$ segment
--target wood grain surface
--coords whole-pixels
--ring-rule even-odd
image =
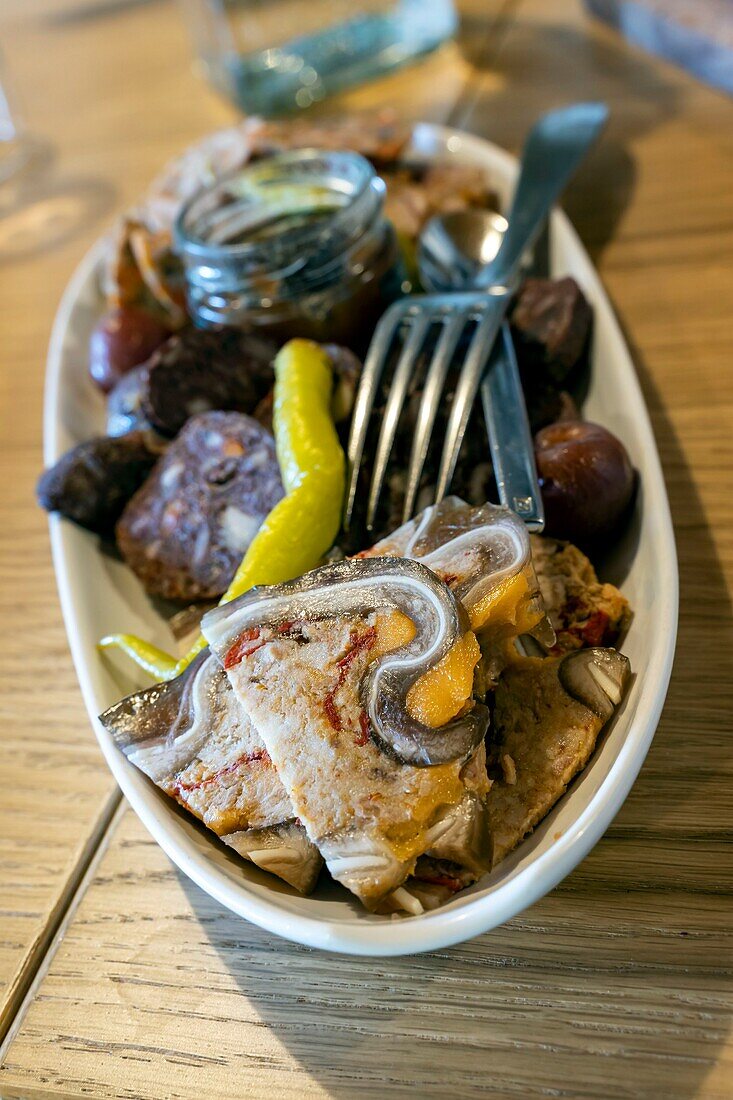
[[[0,206],[1,508],[0,611],[7,638],[0,676],[4,794],[0,802],[0,1032],[8,1029],[0,1071],[0,1096],[199,1097],[519,1096],[724,1098],[733,1095],[733,905],[733,631],[730,596],[733,577],[733,272],[733,102],[629,47],[611,31],[592,22],[572,0],[464,4],[462,39],[424,64],[342,98],[348,106],[393,103],[409,117],[449,118],[514,150],[537,112],[573,98],[605,97],[614,112],[609,133],[567,195],[566,207],[597,262],[626,329],[649,405],[667,477],[681,561],[681,615],[677,659],[667,706],[646,766],[615,823],[584,863],[548,897],[505,926],[457,949],[401,960],[351,960],[289,945],[230,916],[178,873],[116,796],[84,714],[63,637],[42,516],[32,505],[33,480],[40,465],[41,390],[46,339],[59,293],[85,247],[175,151],[231,115],[192,74],[177,7],[164,1],[117,7],[100,17],[64,2],[5,0],[0,15],[3,45],[35,129],[49,137],[54,154],[36,196],[57,237],[33,249],[29,233],[8,235]]]

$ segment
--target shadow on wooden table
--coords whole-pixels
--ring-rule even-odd
[[[585,246],[596,261],[615,231],[634,190],[637,170],[629,146],[646,132],[664,124],[677,113],[685,90],[674,74],[640,52],[630,50],[621,39],[589,19],[585,29],[524,19],[521,4],[517,16],[497,25],[495,47],[474,55],[472,41],[483,42],[477,31],[483,21],[465,16],[459,46],[479,73],[479,93],[474,107],[458,122],[518,154],[523,139],[540,112],[575,101],[598,99],[606,101],[612,110],[609,125],[598,146],[592,151],[565,193],[562,204],[581,233]]]
[[[733,851],[724,813],[731,796],[730,686],[733,682],[733,630],[724,575],[682,450],[638,355],[637,362],[666,469],[681,558],[682,605],[677,662],[663,719],[646,765],[617,821],[581,866],[547,898],[496,931],[447,951],[399,959],[365,959],[328,955],[283,942],[224,913],[181,876],[181,882],[205,932],[242,995],[284,1048],[276,1068],[286,1074],[294,1061],[313,1083],[299,1094],[350,1098],[366,1095],[458,1096],[559,1094],[572,1097],[641,1096],[689,1098],[701,1095],[730,1027],[733,992],[729,945]]]
[[[709,867],[708,891],[724,900],[733,889],[733,852],[729,811],[733,795],[733,740],[730,735],[733,710],[733,611],[728,583],[706,515],[680,441],[669,419],[657,389],[629,332],[625,332],[653,425],[665,477],[676,538],[680,579],[680,612],[675,664],[662,719],[645,765],[629,801],[654,797],[654,815],[659,830],[679,824],[680,848],[688,842],[707,841],[716,848],[716,857]],[[654,777],[666,775],[675,782],[664,790],[652,785]],[[688,872],[699,862],[689,847],[684,854],[689,860]],[[719,477],[726,480],[730,473],[722,464]],[[706,868],[697,866],[698,875]]]

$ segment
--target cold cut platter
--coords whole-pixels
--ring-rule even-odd
[[[48,509],[55,569],[70,646],[90,719],[109,767],[136,813],[173,862],[206,892],[243,918],[306,945],[357,954],[392,955],[442,948],[494,928],[548,892],[581,860],[610,824],[639,772],[658,722],[671,671],[677,623],[677,566],[668,502],[651,426],[628,349],[594,267],[567,218],[557,210],[550,223],[547,278],[531,278],[520,288],[512,317],[549,516],[556,529],[530,539],[518,518],[495,505],[480,435],[456,472],[451,498],[401,524],[398,477],[380,529],[350,543],[338,531],[341,448],[364,342],[347,347],[350,315],[367,324],[376,285],[362,278],[348,302],[318,315],[325,329],[224,337],[191,327],[160,244],[172,222],[167,206],[184,203],[218,167],[227,172],[252,155],[252,132],[215,136],[173,166],[142,216],[126,220],[122,245],[101,241],[77,268],[60,305],[49,348],[45,411],[45,462],[39,497]],[[492,201],[505,210],[518,167],[511,156],[482,139],[437,126],[419,125],[394,150],[382,129],[375,149],[358,127],[328,140],[357,148],[387,180],[387,210],[409,270],[411,234],[432,208]],[[155,298],[129,366],[102,354],[96,380],[113,394],[105,400],[87,371],[106,305],[133,293]],[[563,476],[577,446],[608,479],[600,505],[571,469],[569,505]],[[311,450],[303,454],[292,426],[305,408]],[[388,253],[382,245],[370,261],[383,291]],[[307,497],[294,467],[309,474],[314,496]],[[323,134],[307,133],[298,144],[323,144]],[[204,633],[187,660],[179,660],[198,633]],[[285,301],[289,275],[275,287]],[[147,673],[125,659],[131,650]],[[582,398],[571,391],[582,374]]]

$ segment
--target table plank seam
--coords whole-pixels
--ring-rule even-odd
[[[106,801],[94,827],[61,891],[57,902],[21,963],[11,983],[4,1003],[0,1008],[0,1060],[1,1064],[39,984],[46,972],[61,940],[106,850],[120,813],[124,806],[121,791],[115,787]]]

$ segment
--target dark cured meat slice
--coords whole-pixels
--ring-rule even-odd
[[[171,599],[194,600],[219,597],[227,588],[242,557],[265,517],[283,495],[273,436],[249,416],[233,412],[208,412],[192,418],[168,449],[151,476],[129,503],[116,527],[120,552],[150,593]]]
[[[534,433],[550,424],[564,421],[581,419],[577,404],[570,393],[564,390],[559,390],[551,385],[539,381],[531,383],[524,391],[531,430]]]
[[[107,434],[112,437],[120,437],[136,429],[150,430],[152,426],[143,409],[143,397],[147,389],[148,375],[148,364],[143,364],[125,374],[110,392],[107,399]]]
[[[520,289],[511,314],[511,323],[521,369],[525,371],[538,372],[551,382],[560,385],[580,359],[587,346],[592,320],[592,309],[574,279],[567,277],[562,279],[527,279]]]
[[[271,363],[277,348],[270,341],[230,328],[199,330],[193,328],[171,338],[152,356],[147,365],[148,377],[142,393],[142,408],[153,426],[166,435],[176,435],[190,417],[209,410],[231,410],[250,414],[272,386],[274,377]]]
[[[89,530],[104,535],[111,535],[117,520],[126,504],[147,476],[158,458],[158,454],[143,431],[136,431],[117,439],[99,437],[83,442],[70,450],[40,476],[37,486],[38,501],[47,511],[58,512]]]

